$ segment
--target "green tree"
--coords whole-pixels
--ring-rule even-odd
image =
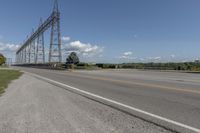
[[[79,58],[75,52],[71,52],[73,53],[69,53],[71,54],[67,57],[66,62],[68,64],[78,64],[79,62]]]
[[[0,65],[4,64],[6,62],[6,58],[2,55],[4,54],[0,54]]]

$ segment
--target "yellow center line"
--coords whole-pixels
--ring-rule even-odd
[[[82,78],[86,78],[96,80],[107,81],[117,83],[127,84],[134,85],[149,87],[156,88],[164,89],[169,90],[184,92],[194,93],[196,94],[200,94],[200,91],[194,90],[188,89],[190,88],[186,89],[178,88],[174,87],[166,86],[155,84],[146,83],[131,81],[127,81],[115,79],[113,79],[102,77],[91,76],[81,75],[77,75],[76,71],[75,73],[73,72],[74,73],[70,72],[72,73],[68,72],[70,73],[58,73],[60,74],[73,76]],[[57,72],[56,74],[58,74]]]

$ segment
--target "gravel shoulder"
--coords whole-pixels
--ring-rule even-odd
[[[0,129],[1,133],[42,133],[46,132],[51,133],[167,133],[171,132],[162,128],[114,109],[105,105],[99,103],[78,95],[40,80],[37,79],[26,74],[25,74],[19,78],[21,79],[16,80],[10,84],[5,94],[0,97]]]

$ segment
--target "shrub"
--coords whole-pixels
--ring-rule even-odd
[[[6,59],[1,53],[0,55],[0,65],[5,64],[6,60]]]

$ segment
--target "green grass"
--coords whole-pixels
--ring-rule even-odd
[[[0,68],[8,68],[8,66],[4,65],[0,65]]]
[[[17,79],[18,78],[22,75],[22,72],[15,70],[0,70],[0,94],[4,93],[6,88],[7,88],[8,84],[13,80]]]

